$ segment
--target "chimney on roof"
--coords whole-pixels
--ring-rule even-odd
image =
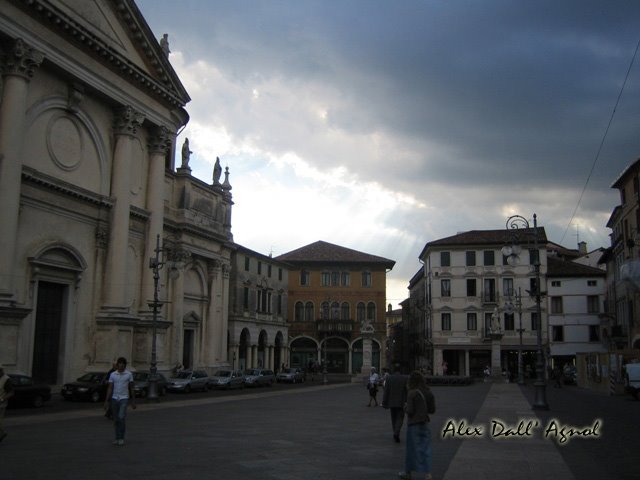
[[[583,241],[582,241],[578,243],[578,250],[581,256],[582,255],[586,255],[587,253],[587,243]]]

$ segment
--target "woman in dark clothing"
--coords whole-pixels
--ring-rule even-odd
[[[429,414],[435,413],[435,399],[431,391],[426,385],[423,377],[417,370],[410,374],[407,386],[408,390],[405,411],[407,415],[407,423],[405,465],[405,472],[400,472],[399,477],[403,479],[411,479],[412,472],[417,472],[415,478],[431,479],[432,454],[431,445],[431,433],[429,425]]]

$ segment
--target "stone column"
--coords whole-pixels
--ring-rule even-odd
[[[230,287],[229,283],[230,271],[230,265],[226,263],[223,263],[221,268],[222,278],[222,284],[219,293],[219,303],[221,306],[221,321],[219,339],[219,350],[223,356],[227,350],[227,344],[228,338],[227,336],[229,320],[229,297]]]
[[[104,306],[107,310],[114,307],[118,310],[123,310],[125,306],[125,289],[127,273],[126,269],[130,212],[130,182],[129,184],[131,158],[133,154],[133,144],[138,127],[142,124],[144,117],[132,108],[127,106],[116,111],[114,124],[115,146],[111,176],[111,197],[114,201],[114,206],[111,214],[111,218],[105,277]]]
[[[491,372],[493,377],[500,377],[502,373],[501,362],[501,339],[504,334],[498,333],[490,333],[491,341]]]
[[[209,298],[208,315],[206,321],[206,331],[205,329],[208,358],[207,365],[218,364],[223,361],[231,361],[231,358],[227,359],[226,356],[227,348],[225,343],[224,348],[220,338],[224,336],[226,341],[227,331],[221,329],[221,301],[220,294],[222,270],[220,262],[215,260],[211,260],[208,265],[209,285]]]
[[[168,129],[164,127],[157,127],[150,138],[148,146],[149,150],[149,165],[148,169],[146,207],[151,212],[145,245],[145,255],[143,262],[142,290],[140,296],[141,310],[148,310],[148,301],[154,298],[154,287],[153,270],[148,267],[148,259],[155,256],[156,241],[158,234],[162,242],[164,211],[164,165],[166,152],[168,148]]]
[[[2,61],[2,74],[3,78],[2,97],[0,104],[0,250],[0,303],[10,303],[15,297],[14,264],[20,201],[22,163],[21,152],[24,136],[25,120],[28,86],[36,68],[39,67],[44,58],[43,54],[25,44],[21,39],[17,39],[5,52]]]

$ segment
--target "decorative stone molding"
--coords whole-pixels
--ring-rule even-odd
[[[146,41],[142,30],[144,26],[144,20],[136,7],[129,2],[122,0],[114,0],[116,11],[122,18],[130,30],[132,37],[155,69],[158,80],[139,67],[128,58],[113,48],[110,44],[76,21],[65,12],[56,7],[54,3],[47,0],[22,0],[22,7],[33,15],[40,16],[54,30],[91,53],[94,58],[100,59],[112,69],[121,73],[155,96],[168,102],[175,107],[183,107],[190,99],[157,42],[157,46],[153,45]]]
[[[168,128],[163,126],[159,126],[154,129],[149,139],[148,147],[151,154],[165,154],[169,147],[170,143],[169,132]]]
[[[113,128],[116,135],[134,135],[137,133],[137,129],[141,126],[145,118],[145,116],[130,106],[125,106],[117,109],[115,113],[114,124]]]
[[[27,166],[22,166],[22,177],[23,181],[29,182],[61,193],[70,197],[76,198],[88,203],[109,208],[113,207],[113,202],[107,197],[95,193],[51,176],[47,175]]]
[[[96,246],[102,249],[106,249],[108,245],[109,235],[108,229],[104,226],[97,226],[95,232]]]
[[[68,99],[67,102],[67,110],[72,113],[77,113],[80,105],[84,99],[84,90],[83,86],[75,82],[69,85]]]
[[[4,76],[10,75],[23,77],[26,80],[31,80],[36,68],[40,66],[44,58],[42,53],[29,46],[21,39],[16,39],[12,46],[4,54],[2,60],[2,72]]]

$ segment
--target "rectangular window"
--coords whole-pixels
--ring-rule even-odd
[[[538,292],[536,278],[530,278],[530,287],[529,292],[532,297],[536,296],[537,292]]]
[[[278,280],[281,281],[283,280],[283,272],[282,268],[278,268]]]
[[[372,285],[371,272],[367,271],[363,271],[365,272],[362,272],[362,286],[365,287],[371,287]]]
[[[344,286],[350,286],[350,273],[348,272],[342,272],[341,275],[341,285]]]
[[[245,271],[249,271],[250,269],[250,257],[246,256],[245,257],[244,267]]]
[[[340,272],[334,271],[335,272],[331,272],[331,285],[334,286],[339,286],[340,284]]]
[[[503,278],[503,294],[505,297],[509,297],[509,298],[514,296],[514,282],[513,278]]]
[[[467,297],[476,297],[477,295],[476,279],[470,279],[472,278],[468,279],[467,278],[466,285],[467,293]]]
[[[476,266],[476,252],[474,251],[467,251],[466,254],[466,266]]]
[[[442,267],[448,267],[451,265],[450,260],[450,252],[440,252],[440,256],[441,264]]]
[[[441,279],[441,296],[444,297],[450,297],[451,295],[451,280],[447,279],[443,279],[442,281]]]
[[[534,249],[529,249],[530,266],[531,265],[536,265],[537,262],[539,265],[539,251]]]
[[[600,329],[598,325],[590,325],[589,328],[589,341],[593,342],[597,342],[600,341]]]
[[[563,326],[552,326],[552,340],[555,342],[562,342],[564,341],[564,337]]]
[[[330,272],[322,272],[321,277],[321,285],[326,287],[331,285],[331,276]]]
[[[243,292],[243,308],[246,310],[250,309],[249,308],[249,289],[248,287],[244,287]]]
[[[495,252],[492,250],[486,250],[483,252],[484,256],[484,266],[494,266],[495,264]]]
[[[484,279],[484,284],[483,301],[486,303],[496,303],[496,296],[495,279]]]
[[[489,338],[490,334],[492,319],[492,313],[486,312],[485,311],[484,318],[484,336]]]
[[[277,301],[277,314],[280,315],[282,314],[282,305],[283,303],[282,298],[282,294],[278,294]]]
[[[587,296],[587,312],[591,314],[595,314],[600,313],[599,296],[595,295],[591,295]]]
[[[272,265],[269,264],[267,268],[267,272],[268,272],[267,274],[268,278],[271,278],[272,274]]]
[[[441,330],[444,331],[450,331],[451,329],[451,314],[449,313],[442,313],[441,316]]]
[[[303,286],[309,286],[310,284],[309,280],[310,280],[309,276],[309,272],[305,270],[302,270],[300,273],[300,285]]]
[[[478,330],[477,329],[477,314],[475,313],[467,313],[467,330],[474,331]]]
[[[597,285],[597,281],[595,280],[588,280],[587,283],[588,286],[592,287],[596,287]]]
[[[531,330],[535,332],[538,330],[538,317],[537,312],[532,312],[531,315]]]
[[[258,261],[257,269],[257,273],[260,274],[262,274],[262,262],[260,261]]]
[[[555,297],[551,297],[551,313],[554,314],[562,314],[563,312],[563,297],[559,296],[553,296]]]
[[[504,315],[504,319],[505,331],[513,331],[515,328],[514,314],[512,313],[505,313]]]
[[[552,281],[551,284],[552,287],[561,287],[561,281]]]

